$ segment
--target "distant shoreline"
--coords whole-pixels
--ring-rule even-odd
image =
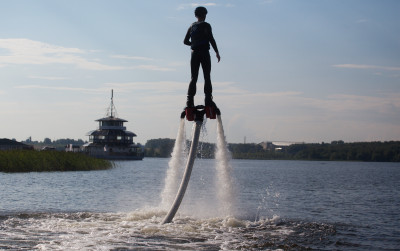
[[[374,162],[400,162],[400,141],[376,142],[365,142],[345,143],[342,141],[334,141],[330,143],[314,143],[310,144],[304,143],[298,144],[294,144],[287,146],[272,147],[268,148],[260,144],[251,143],[247,144],[228,144],[228,148],[232,155],[233,159],[275,160],[299,160],[322,161],[351,161]],[[158,157],[169,158],[176,140],[166,138],[164,139],[155,139],[147,141],[145,148],[145,157]],[[215,146],[214,144],[202,142],[199,150],[198,157],[213,159]]]

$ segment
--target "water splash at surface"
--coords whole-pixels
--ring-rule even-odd
[[[301,250],[317,248],[335,249],[336,226],[330,224],[312,223],[307,223],[295,221],[284,221],[278,218],[253,222],[229,217],[225,218],[195,219],[189,217],[177,218],[175,224],[159,225],[163,213],[155,209],[149,208],[128,213],[44,213],[12,215],[0,217],[0,228],[5,231],[0,231],[0,249],[23,250],[260,250],[267,249],[274,250],[283,249],[288,250],[294,248]]]

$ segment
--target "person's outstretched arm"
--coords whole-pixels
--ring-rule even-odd
[[[212,47],[216,53],[216,56],[218,60],[219,63],[220,61],[220,57],[216,42],[213,36],[212,31],[211,24],[209,27],[209,40]]]
[[[190,34],[191,28],[190,26],[189,28],[184,39],[184,44],[190,46],[191,46],[192,42],[191,44],[190,38]]]

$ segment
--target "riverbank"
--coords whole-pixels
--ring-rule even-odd
[[[112,168],[113,164],[109,161],[101,159],[97,159],[83,154],[57,151],[44,151],[22,150],[12,150],[8,151],[0,151],[0,172],[43,172],[66,171],[79,171],[102,170]]]
[[[245,144],[228,144],[228,148],[232,155],[232,159],[246,159],[269,160],[306,160],[329,161],[353,161],[376,162],[400,162],[400,141],[376,142],[362,142],[346,143],[342,141],[333,141],[330,143],[298,143],[285,146],[277,146],[272,143],[268,145],[260,143],[260,144],[251,143]],[[145,157],[164,157],[169,158],[173,148],[175,141],[174,139],[154,139],[146,141],[145,150]],[[198,157],[207,158],[214,158],[215,148],[214,144],[204,142],[200,142],[201,147],[198,152]],[[189,140],[186,145],[190,145]]]

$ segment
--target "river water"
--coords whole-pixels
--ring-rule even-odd
[[[169,209],[159,206],[169,159],[146,158],[142,161],[115,162],[115,168],[103,171],[74,172],[22,173],[10,174],[0,172],[0,249],[17,250],[159,250],[169,249],[200,250],[238,249],[253,250],[400,250],[400,163],[328,162],[231,160],[234,191],[233,206],[235,211],[230,215],[225,215],[219,210],[220,204],[217,193],[215,161],[198,159],[195,163],[187,192],[172,224],[159,225]]]

